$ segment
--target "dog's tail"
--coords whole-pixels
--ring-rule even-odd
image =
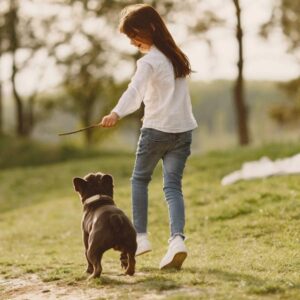
[[[110,222],[113,229],[113,231],[117,233],[121,231],[124,224],[123,216],[118,214],[114,214],[110,216]]]

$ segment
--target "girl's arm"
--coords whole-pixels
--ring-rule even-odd
[[[148,82],[152,74],[153,70],[150,64],[142,61],[138,61],[137,65],[137,69],[127,89],[123,94],[119,100],[118,103],[109,115],[102,118],[101,125],[104,127],[111,127],[115,125],[119,119],[127,115],[132,113],[137,110],[140,106],[143,100],[147,88]]]

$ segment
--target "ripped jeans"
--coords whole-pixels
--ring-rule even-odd
[[[142,128],[137,148],[135,164],[131,180],[132,182],[132,202],[133,222],[137,233],[147,233],[148,199],[148,185],[151,180],[153,172],[158,162],[162,159],[163,167],[163,189],[168,206],[171,238],[177,235],[181,235],[184,239],[185,212],[184,201],[182,191],[182,177],[186,161],[191,152],[192,131],[177,133],[168,133],[149,128]]]

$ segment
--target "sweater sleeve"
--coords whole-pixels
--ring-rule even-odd
[[[137,110],[140,106],[144,98],[149,80],[152,74],[153,70],[150,64],[146,62],[142,61],[137,61],[137,68],[135,73],[130,82],[126,91],[122,95],[119,100],[117,104],[111,112],[115,112],[121,119],[127,115],[132,113]]]

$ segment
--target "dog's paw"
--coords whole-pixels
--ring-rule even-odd
[[[128,261],[121,261],[121,266],[123,269],[127,269],[128,265]]]
[[[91,281],[91,280],[99,278],[101,274],[95,275],[97,274],[94,274],[90,275],[87,279],[87,281]]]
[[[93,268],[87,268],[85,272],[87,274],[92,274],[93,272]]]
[[[135,272],[135,270],[134,269],[130,269],[130,268],[126,270],[125,275],[133,276]]]
[[[85,280],[89,281],[93,280],[95,277],[92,275],[88,276],[89,277]]]

